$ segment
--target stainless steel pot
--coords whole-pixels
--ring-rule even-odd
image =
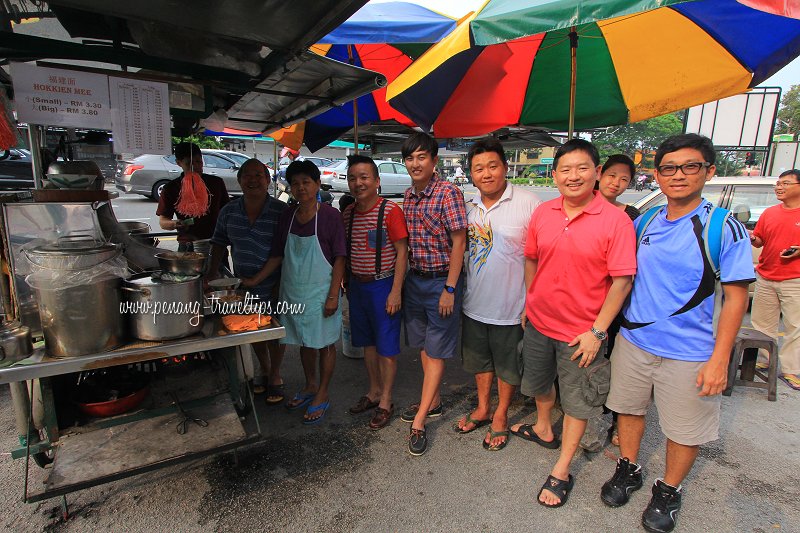
[[[99,242],[89,235],[74,235],[60,238],[56,241],[25,251],[26,258],[33,264],[45,269],[63,271],[82,270],[91,268],[115,258],[121,254],[122,249],[114,244]]]
[[[126,303],[123,307],[126,315],[132,336],[145,340],[167,340],[185,337],[200,332],[203,325],[203,297],[201,277],[181,282],[162,281],[157,274],[143,273],[125,280],[123,288]]]
[[[29,328],[23,326],[17,321],[5,322],[0,326],[0,366],[10,364],[28,357],[33,351],[30,332]]]
[[[202,275],[205,271],[208,255],[200,252],[162,252],[155,255],[163,272],[180,275]]]
[[[39,304],[39,311],[45,342],[46,353],[54,357],[63,358],[98,353],[114,349],[125,342],[125,324],[120,312],[120,291],[121,277],[110,277],[95,279],[91,283],[63,288],[45,288],[46,284],[41,282],[33,289]]]
[[[158,240],[153,237],[149,237],[148,235],[151,231],[151,227],[148,223],[139,221],[124,221],[118,223],[121,230],[129,235],[138,242],[154,247],[158,245]]]

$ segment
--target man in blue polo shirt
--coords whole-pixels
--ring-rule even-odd
[[[240,167],[237,177],[244,196],[230,202],[220,211],[213,236],[209,272],[217,273],[226,247],[231,247],[235,275],[244,280],[256,275],[270,257],[271,247],[279,218],[288,204],[268,196],[270,177],[266,166],[257,159],[250,159]],[[252,343],[252,347],[259,360],[265,380],[267,396],[266,404],[280,404],[284,398],[283,382],[279,372],[285,348],[276,341]],[[274,310],[274,296],[280,277],[280,270],[257,285],[246,287],[251,294],[260,298],[260,302],[271,302]]]
[[[692,468],[700,446],[718,438],[721,393],[726,385],[729,356],[748,304],[748,285],[755,279],[748,233],[739,221],[731,217],[724,220],[721,230],[703,232],[714,206],[702,197],[703,186],[715,173],[715,152],[710,139],[694,134],[684,134],[665,139],[655,154],[655,177],[667,201],[638,238],[637,260],[638,269],[629,301],[623,309],[622,326],[611,359],[611,382],[606,407],[619,413],[620,458],[614,476],[602,486],[601,495],[603,502],[612,507],[624,506],[632,492],[643,485],[642,468],[637,462],[649,401],[654,398],[662,431],[666,437],[666,472],[653,484],[651,501],[642,515],[642,524],[649,532],[671,532],[681,503],[681,484]],[[716,336],[713,330],[716,272],[717,265],[724,295]],[[704,235],[720,244],[718,258],[703,250],[716,247],[704,241]]]

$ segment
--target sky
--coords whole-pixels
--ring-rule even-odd
[[[421,5],[435,11],[457,18],[459,18],[471,11],[480,8],[486,0],[404,0]],[[763,86],[778,86],[782,88],[784,93],[793,85],[800,84],[800,58],[797,58],[773,76],[760,85]],[[394,0],[371,0],[371,3],[380,3]]]

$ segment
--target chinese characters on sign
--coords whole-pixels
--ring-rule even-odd
[[[107,76],[96,74],[39,67],[25,64],[13,64],[11,68],[18,121],[34,124],[43,124],[56,126],[106,130],[111,129],[111,116]]]
[[[167,83],[142,81],[124,78],[109,77],[110,100],[112,113],[114,148],[115,153],[146,154],[158,154],[169,155],[171,151],[171,129],[169,109],[169,95]]]

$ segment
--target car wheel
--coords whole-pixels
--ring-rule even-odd
[[[151,193],[151,199],[156,200],[154,201],[159,201],[161,195],[165,186],[170,181],[166,180],[162,180],[155,183],[153,186]]]

